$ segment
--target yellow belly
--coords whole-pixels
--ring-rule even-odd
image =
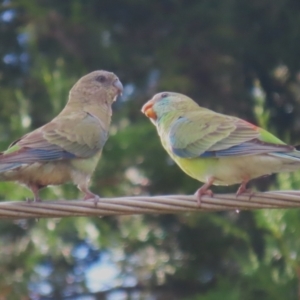
[[[202,182],[206,182],[209,178],[213,177],[215,179],[214,184],[217,185],[230,185],[240,183],[245,180],[248,180],[262,176],[283,171],[292,171],[296,167],[292,168],[286,164],[288,160],[283,160],[267,155],[258,155],[254,156],[243,156],[237,157],[215,158],[197,158],[189,159],[185,158],[173,157],[175,161],[186,174]]]

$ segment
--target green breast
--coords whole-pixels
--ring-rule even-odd
[[[184,172],[193,178],[198,180],[202,182],[205,182],[207,178],[213,174],[216,166],[218,162],[218,158],[182,158],[175,155],[168,147],[167,143],[162,139],[162,144],[165,149],[170,156]]]

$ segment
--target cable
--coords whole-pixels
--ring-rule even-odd
[[[207,196],[203,196],[201,202],[201,206],[198,206],[196,196],[177,195],[163,196],[138,196],[114,198],[101,198],[99,202],[95,203],[91,201],[73,200],[49,201],[26,203],[28,202],[10,201],[0,202],[0,218],[5,219],[40,218],[49,218],[53,217],[58,218],[74,216],[98,216],[119,215],[142,214],[161,214],[172,213],[195,212],[203,212],[233,210],[246,210],[270,208],[291,208],[300,206],[300,191],[273,191],[271,192],[260,192],[254,193],[251,197],[247,194],[236,197],[236,194],[216,194],[212,197]]]

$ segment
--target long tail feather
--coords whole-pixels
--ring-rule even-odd
[[[276,152],[270,153],[270,155],[285,159],[292,160],[296,162],[300,162],[300,151],[295,150],[295,151],[285,153],[283,152]]]
[[[3,164],[0,164],[0,173],[6,172],[7,171],[12,170],[16,168],[17,168],[23,164],[21,163],[7,163]]]

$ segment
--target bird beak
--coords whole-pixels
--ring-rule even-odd
[[[122,96],[123,90],[123,86],[119,79],[117,79],[113,82],[113,86],[117,88],[118,92],[118,94]]]
[[[145,103],[141,110],[143,114],[144,113],[148,118],[155,120],[157,119],[157,116],[153,109],[154,102],[151,100],[150,100],[146,103]]]

